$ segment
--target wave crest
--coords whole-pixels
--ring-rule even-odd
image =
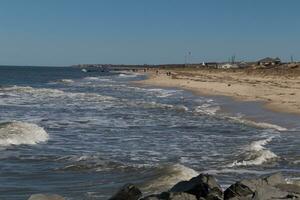
[[[200,174],[196,171],[190,168],[180,164],[176,164],[172,165],[163,165],[159,166],[154,170],[154,174],[151,173],[151,179],[144,184],[142,186],[143,190],[151,192],[160,192],[168,189],[178,182],[183,181],[189,180],[194,177],[199,175]]]
[[[133,78],[138,76],[140,74],[131,73],[133,74],[129,73],[131,74],[119,74],[119,77],[126,78]]]
[[[41,127],[35,124],[22,122],[6,122],[4,123],[0,123],[0,146],[5,146],[16,145],[27,144],[31,145],[47,141],[49,137],[46,131]]]
[[[257,122],[246,119],[244,119],[240,117],[231,117],[228,119],[230,119],[239,123],[240,123],[254,127],[266,129],[271,129],[279,131],[287,131],[288,129],[284,127],[274,124],[263,122]]]
[[[194,111],[197,113],[213,116],[217,114],[218,110],[219,112],[221,108],[219,107],[221,106],[217,106],[209,104],[202,104],[204,105],[197,106]]]
[[[73,83],[75,82],[71,79],[62,79],[56,82],[67,84]]]
[[[249,146],[246,155],[246,159],[240,161],[236,161],[229,165],[230,167],[239,166],[259,165],[263,164],[264,163],[275,159],[279,157],[269,149],[266,149],[265,145],[272,141],[273,137],[273,136],[270,137],[265,139],[252,142]]]
[[[7,92],[14,93],[25,93],[34,95],[37,94],[46,95],[55,97],[63,95],[65,93],[62,90],[46,88],[35,88],[28,86],[9,86],[11,87],[0,88],[0,91],[7,93]]]

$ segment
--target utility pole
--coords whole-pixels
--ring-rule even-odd
[[[290,59],[291,57],[291,63],[295,62],[294,61],[293,55],[291,55]]]
[[[188,66],[191,55],[191,52],[189,51],[187,52],[185,52],[185,66]]]
[[[231,64],[235,64],[235,56],[234,54],[231,58]]]
[[[190,64],[191,56],[191,51],[189,51],[188,54],[188,62],[187,60],[188,64]]]

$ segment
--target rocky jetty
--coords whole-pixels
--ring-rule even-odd
[[[236,182],[224,191],[217,182],[214,176],[206,174],[201,174],[187,181],[183,181],[176,184],[167,191],[158,194],[154,194],[142,197],[142,193],[137,187],[132,184],[128,184],[123,187],[112,197],[108,200],[283,200],[300,199],[300,186],[295,184],[290,184],[286,182],[284,178],[280,173],[270,175],[254,179],[247,179]]]
[[[285,200],[300,199],[300,185],[287,183],[281,173],[277,173],[258,178],[241,180],[233,184],[224,191],[218,183],[214,176],[206,174],[201,174],[187,181],[181,181],[176,184],[167,191],[161,193],[144,196],[139,188],[133,184],[126,184],[121,188],[110,198],[107,200]],[[56,195],[34,194],[27,200],[66,200],[62,196]]]

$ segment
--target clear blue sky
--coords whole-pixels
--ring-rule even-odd
[[[183,63],[185,52],[192,51],[191,62],[214,61],[225,61],[234,53],[239,60],[253,60],[267,56],[278,56],[285,60],[289,59],[292,54],[295,59],[300,60],[300,0],[295,0],[0,0],[0,64],[17,65],[68,65],[80,63],[124,63],[128,64]]]

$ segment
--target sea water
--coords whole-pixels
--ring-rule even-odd
[[[90,199],[106,199],[126,183],[134,183],[146,194],[166,190],[179,181],[189,179],[201,173],[208,173],[216,176],[219,182],[224,188],[236,181],[242,179],[280,171],[289,180],[300,179],[300,141],[299,116],[275,113],[263,109],[260,104],[236,102],[224,97],[214,97],[198,96],[186,91],[172,88],[142,87],[131,82],[146,79],[145,75],[140,74],[113,72],[94,72],[84,73],[80,69],[67,67],[0,67],[0,199],[9,200],[23,200],[35,193],[56,193],[73,200]]]

